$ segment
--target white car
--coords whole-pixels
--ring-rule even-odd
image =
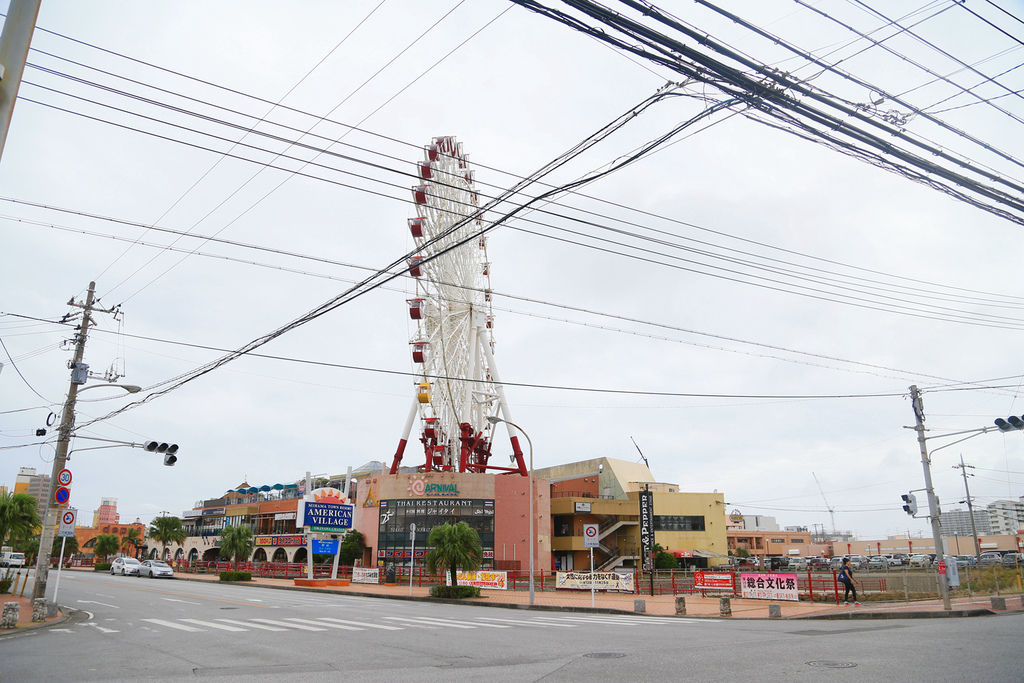
[[[139,576],[141,564],[138,559],[127,557],[118,557],[112,562],[110,571],[112,575],[116,574],[125,575],[134,575]]]
[[[146,560],[141,563],[139,571],[139,575],[143,577],[156,578],[164,577],[169,578],[173,578],[173,569],[166,563],[160,560]]]

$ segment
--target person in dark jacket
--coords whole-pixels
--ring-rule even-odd
[[[862,604],[857,601],[857,596],[856,589],[854,585],[853,572],[850,563],[849,558],[843,558],[842,565],[838,577],[838,581],[844,584],[844,604],[849,605],[849,598],[852,591],[852,593],[855,606]]]

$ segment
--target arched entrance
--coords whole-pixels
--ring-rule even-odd
[[[287,553],[284,548],[278,548],[274,551],[273,558],[273,562],[287,562],[288,560]]]
[[[198,557],[198,549],[194,548],[190,550],[189,555],[189,562],[193,562],[197,561]]]
[[[262,548],[258,548],[255,552],[253,556],[253,562],[266,562],[267,558],[266,551]]]
[[[210,548],[204,552],[202,557],[204,562],[213,562],[219,560],[219,548]]]
[[[299,547],[296,551],[292,561],[296,563],[301,563],[306,561],[307,555],[307,549],[304,547]]]
[[[156,559],[158,555],[158,551],[155,547],[150,551],[149,555],[149,559]]]
[[[184,556],[184,548],[180,548],[176,551],[175,556],[175,560],[176,562],[180,562]]]

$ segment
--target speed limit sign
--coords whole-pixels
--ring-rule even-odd
[[[599,547],[599,540],[598,536],[599,530],[599,525],[595,524],[583,524],[584,538],[584,548],[594,548]]]
[[[58,474],[57,478],[58,482],[61,486],[69,486],[72,481],[72,473],[67,469],[62,469]]]

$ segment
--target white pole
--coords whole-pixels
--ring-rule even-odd
[[[62,537],[61,548],[57,570],[57,574],[53,599],[53,603],[57,605],[57,597],[59,589],[59,584],[60,580],[66,541],[66,537]]]
[[[410,524],[411,556],[409,583],[409,595],[412,596],[412,590],[413,576],[415,564],[415,536],[416,526],[414,522]]]
[[[591,582],[591,586],[592,608],[596,607],[595,606],[595,589],[594,582],[595,584],[594,573],[594,558],[593,547],[590,547],[590,566]]]

